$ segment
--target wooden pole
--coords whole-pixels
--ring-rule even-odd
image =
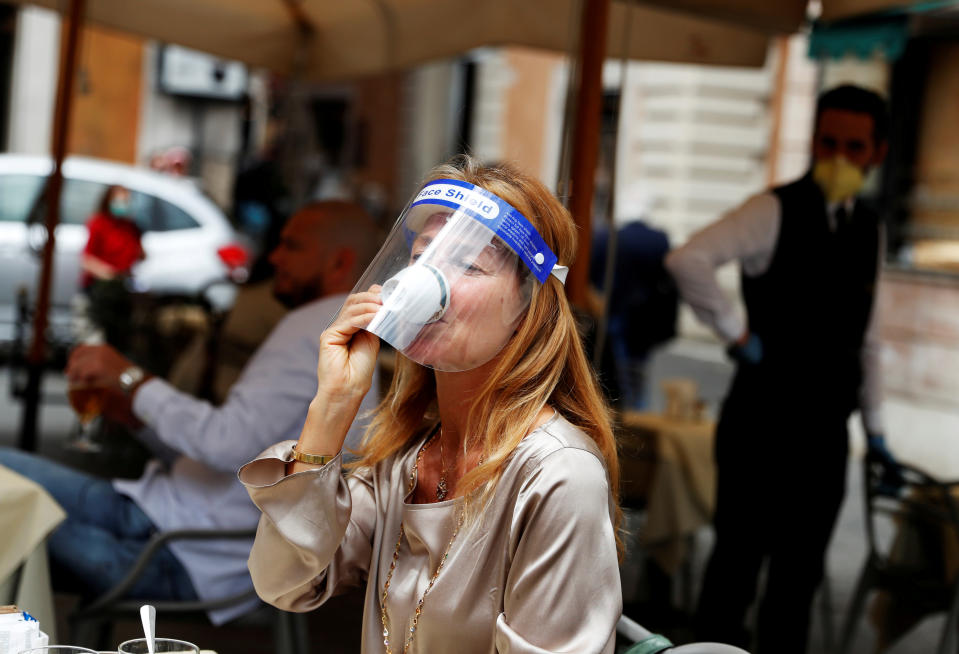
[[[579,307],[586,307],[591,239],[591,226],[596,167],[598,161],[602,95],[602,71],[605,58],[610,0],[583,0],[579,55],[579,87],[576,105],[571,161],[570,210],[578,228],[578,243],[575,263],[571,268],[567,282],[567,291],[570,302]]]
[[[61,53],[53,127],[53,141],[52,145],[53,167],[46,188],[46,241],[39,275],[37,301],[33,319],[33,336],[27,359],[28,377],[26,385],[19,443],[20,448],[29,451],[36,450],[37,416],[40,401],[43,371],[46,355],[46,332],[51,290],[55,244],[55,231],[59,221],[61,189],[63,184],[62,165],[66,153],[82,22],[84,12],[85,0],[70,0],[69,17],[61,32]]]
[[[776,38],[777,60],[770,106],[771,123],[770,130],[770,139],[768,151],[767,180],[767,186],[772,187],[778,182],[778,167],[781,150],[781,131],[788,65],[789,49],[789,36],[781,36]]]

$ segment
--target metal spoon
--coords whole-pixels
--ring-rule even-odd
[[[154,606],[150,605],[143,605],[140,609],[140,615],[149,654],[155,654],[155,628],[156,610]]]

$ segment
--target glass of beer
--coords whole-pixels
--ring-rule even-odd
[[[154,638],[154,651],[159,654],[199,654],[199,647],[189,642],[174,639],[162,638]],[[149,651],[146,638],[140,638],[121,643],[118,647],[119,654],[148,654]]]
[[[77,434],[69,443],[69,447],[82,451],[95,452],[101,449],[100,444],[96,442],[93,436],[96,430],[97,420],[102,412],[106,389],[89,383],[77,382],[69,385],[67,393],[70,404],[77,415],[79,423]]]

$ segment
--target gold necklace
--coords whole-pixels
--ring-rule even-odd
[[[436,497],[438,501],[442,501],[446,498],[448,491],[447,479],[446,477],[447,473],[443,448],[442,433],[442,429],[441,427],[438,438],[440,450],[441,462],[441,473],[436,488]]]
[[[446,561],[453,543],[464,521],[465,511],[461,510],[452,534],[441,559],[426,588],[417,603],[404,641],[403,654],[408,652],[415,635],[424,602]],[[380,601],[383,642],[386,654],[393,654],[390,643],[389,632],[389,619],[386,607],[391,578],[395,569],[405,530],[401,520],[398,538],[394,550],[389,570],[383,588]],[[418,467],[424,453],[432,443],[435,437],[431,437],[420,449],[414,462],[410,476],[407,495],[413,490]]]

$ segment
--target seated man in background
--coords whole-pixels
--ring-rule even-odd
[[[260,515],[236,477],[236,470],[272,443],[298,435],[317,385],[318,338],[372,257],[378,243],[372,218],[361,208],[341,201],[309,204],[291,217],[270,259],[276,268],[273,293],[292,310],[276,327],[254,355],[220,408],[186,394],[137,367],[109,346],[80,346],[72,353],[67,368],[67,378],[106,388],[105,416],[140,428],[136,435],[157,454],[139,480],[105,480],[79,472],[37,456],[10,449],[0,449],[0,463],[42,484],[65,509],[69,517],[49,538],[50,556],[56,585],[96,597],[122,580],[154,532],[181,529],[253,529]],[[179,600],[223,598],[252,587],[246,563],[253,540],[179,541],[161,549],[131,591],[129,596]],[[209,612],[212,623],[220,624],[251,609],[257,602]],[[361,427],[354,423],[347,442],[354,447],[361,436]],[[375,406],[375,390],[364,399],[364,411]]]
[[[272,278],[247,282],[238,288],[234,303],[222,320],[212,320],[206,329],[199,330],[190,343],[179,353],[165,377],[177,389],[218,405],[223,403],[248,362],[266,338],[289,310],[273,295]]]

